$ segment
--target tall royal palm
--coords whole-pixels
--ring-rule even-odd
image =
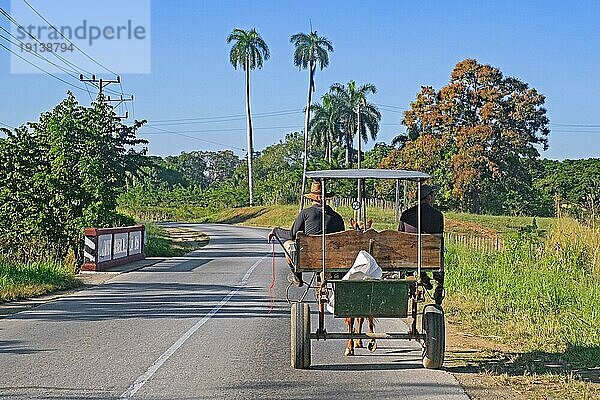
[[[378,132],[381,115],[377,107],[373,104],[367,101],[367,95],[376,93],[376,87],[372,84],[368,83],[358,87],[352,79],[347,86],[337,83],[331,86],[330,91],[341,116],[346,147],[346,164],[350,167],[350,154],[352,150],[352,143],[355,136],[358,136],[358,166],[360,169],[361,163],[361,142],[366,142],[369,138],[369,133],[372,140],[376,139]]]
[[[253,141],[250,100],[250,70],[263,67],[263,60],[268,60],[270,56],[269,50],[265,42],[254,28],[248,31],[235,28],[227,39],[227,43],[235,42],[230,52],[230,61],[235,70],[241,66],[245,72],[246,94],[247,135],[248,153],[247,157],[248,169],[249,201],[251,207],[254,203],[253,192],[253,172],[252,168],[253,152]]]
[[[340,116],[339,109],[335,107],[331,93],[325,93],[322,98],[322,104],[317,104],[310,106],[313,113],[309,126],[309,130],[312,134],[312,144],[323,146],[326,160],[330,165],[332,161],[332,146],[340,141],[342,134],[342,126]]]
[[[311,31],[310,34],[300,33],[291,36],[290,41],[295,45],[294,60],[294,64],[300,68],[309,70],[309,84],[307,105],[305,111],[304,138],[304,150],[303,171],[302,186],[300,195],[301,201],[300,209],[303,207],[302,201],[304,200],[303,194],[306,186],[306,179],[305,175],[307,167],[308,151],[310,113],[311,109],[312,95],[315,89],[314,80],[314,75],[318,64],[321,70],[329,65],[329,56],[328,52],[333,52],[333,47],[331,42],[324,37],[318,36],[316,31]]]

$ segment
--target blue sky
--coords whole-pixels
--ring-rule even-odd
[[[522,2],[438,1],[416,3],[405,1],[333,1],[325,2],[271,1],[180,1],[152,0],[151,5],[151,72],[147,74],[122,74],[123,89],[134,96],[135,118],[150,120],[148,125],[173,132],[168,134],[149,127],[141,129],[140,136],[150,139],[149,153],[162,156],[177,154],[183,151],[232,149],[242,157],[246,146],[244,113],[244,73],[229,65],[229,48],[226,38],[233,28],[256,28],[268,44],[272,55],[263,68],[252,72],[252,109],[257,114],[284,111],[278,115],[269,114],[254,120],[256,149],[260,150],[284,137],[287,132],[303,129],[303,115],[301,110],[306,101],[307,73],[292,65],[293,48],[288,38],[295,33],[309,31],[310,26],[331,40],[335,49],[330,57],[330,67],[316,74],[316,100],[335,82],[346,83],[350,80],[374,83],[379,91],[370,99],[382,108],[383,119],[378,141],[388,142],[403,130],[401,109],[407,108],[423,84],[439,88],[447,83],[453,66],[467,57],[502,69],[503,74],[520,78],[545,95],[551,130],[549,151],[541,152],[542,157],[555,159],[600,157],[600,116],[597,110],[597,94],[600,90],[599,16],[600,3],[539,1]],[[35,119],[62,99],[69,87],[44,74],[11,74],[8,51],[0,47],[0,122],[13,126]],[[165,125],[159,119],[203,118],[202,123]],[[98,60],[109,68],[127,54],[116,52]],[[60,0],[29,0],[34,7],[61,4]],[[83,104],[89,104],[89,95],[84,91],[73,90]],[[9,0],[0,0],[0,8],[11,9]],[[0,26],[8,28],[10,23],[0,15]],[[64,79],[80,85],[67,75],[59,75]],[[218,123],[210,117],[226,117]]]

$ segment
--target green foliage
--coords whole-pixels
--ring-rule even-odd
[[[330,41],[324,37],[318,36],[316,31],[311,31],[310,34],[299,33],[291,36],[290,41],[295,45],[294,58],[294,65],[304,69],[311,67],[311,81],[314,70],[318,64],[321,70],[329,65],[329,56],[328,52],[333,52],[333,47]]]
[[[598,271],[592,267],[600,262],[593,259],[596,242],[568,235],[572,225],[561,222],[555,226],[545,242],[540,239],[533,224],[508,238],[504,250],[496,253],[483,253],[451,245],[445,260],[447,290],[459,303],[450,307],[450,313],[464,313],[483,333],[497,335],[527,351],[536,350],[549,352],[564,351],[571,362],[591,362],[580,358],[581,353],[569,349],[600,349],[600,315],[597,311],[600,306],[600,284],[597,278]],[[555,236],[562,236],[562,240],[556,241]],[[600,364],[596,354],[595,364]]]
[[[255,161],[255,194],[258,204],[264,205],[283,204],[289,204],[297,202],[299,193],[302,174],[303,136],[297,132],[286,135],[285,140],[273,145],[267,147]]]
[[[542,160],[537,171],[534,186],[542,195],[546,197],[548,202],[555,198],[560,207],[574,216],[581,217],[591,216],[597,217],[600,210],[600,159],[596,158],[581,160],[565,160],[561,161],[549,160]]]
[[[324,149],[325,158],[329,164],[331,164],[333,155],[333,147],[339,145],[343,132],[342,120],[339,107],[335,107],[331,93],[326,93],[322,98],[322,104],[315,104],[311,106],[313,116],[309,122],[309,131],[311,134],[311,140],[313,147],[319,147]]]
[[[38,240],[55,244],[61,258],[69,249],[76,250],[80,244],[82,228],[87,226],[106,227],[132,222],[116,212],[117,196],[126,183],[127,176],[135,176],[138,166],[144,163],[143,154],[134,151],[133,146],[147,142],[135,138],[136,130],[144,123],[136,121],[132,126],[125,126],[118,121],[111,107],[100,98],[89,108],[79,105],[71,93],[51,111],[42,114],[38,122],[30,123],[7,133],[7,138],[0,142],[0,234],[3,244],[14,249],[29,241]]]
[[[248,31],[235,28],[227,39],[227,43],[235,42],[230,51],[230,62],[236,70],[240,65],[244,70],[251,70],[257,68],[262,68],[263,64],[263,60],[268,60],[270,56],[268,47],[262,38],[254,28]]]
[[[247,170],[246,165],[229,151],[221,152],[200,152],[184,153],[180,156],[169,158],[170,170],[186,175],[177,168],[182,164],[179,159],[189,160],[192,156],[205,161],[205,169],[199,168],[184,181],[185,185],[170,186],[167,181],[162,181],[157,173],[147,173],[148,178],[139,181],[119,197],[119,206],[130,215],[139,215],[135,208],[151,206],[174,207],[191,205],[212,208],[240,207],[248,205]],[[294,203],[298,201],[302,171],[303,136],[296,132],[288,134],[284,140],[268,147],[255,159],[254,174],[256,178],[255,191],[256,203],[265,205]],[[163,160],[155,160],[150,170],[164,165]],[[191,181],[197,182],[204,179],[205,185],[187,184]]]
[[[351,157],[353,146],[353,140],[358,135],[361,141],[367,142],[369,136],[375,141],[379,130],[379,123],[381,119],[381,115],[377,107],[373,104],[367,101],[368,94],[375,94],[377,90],[373,84],[369,83],[358,86],[355,81],[351,80],[347,86],[337,83],[332,85],[329,92],[331,97],[332,104],[337,110],[336,114],[339,119],[342,128],[341,135],[338,140],[346,147],[346,167],[351,168]],[[360,115],[360,127],[358,127],[358,119]]]

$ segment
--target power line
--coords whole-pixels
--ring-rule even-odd
[[[55,52],[52,52],[53,55],[62,61],[70,68],[71,72],[77,75],[79,70],[86,72],[87,71],[66,59]],[[18,28],[23,26],[7,12],[4,9],[0,8],[0,13],[10,22]],[[38,44],[43,45],[36,37],[32,35],[27,31],[25,30],[30,39],[32,39],[38,43]],[[14,38],[14,35],[7,31],[3,28],[4,32],[5,31]],[[24,43],[20,39],[16,39],[20,41],[18,42]]]
[[[108,68],[90,56],[67,38],[42,15],[26,0],[21,0],[32,10],[43,20],[55,31],[64,39],[66,40],[90,60],[110,73],[115,75],[119,75]]]
[[[554,126],[573,127],[595,128],[600,128],[600,125],[596,124],[572,124],[556,123],[552,123],[549,125]]]
[[[385,107],[397,109],[401,111],[403,111],[405,110],[404,107],[403,107],[392,105],[380,104],[376,103],[374,104],[381,107]]]
[[[234,115],[230,115],[206,117],[175,118],[173,119],[164,119],[150,120],[149,123],[159,123],[162,125],[173,125],[176,123],[182,123],[187,121],[191,121],[188,123],[202,123],[221,122],[225,122],[242,119],[246,118],[246,114],[238,114]],[[294,114],[299,113],[304,111],[301,109],[293,109],[291,110],[283,110],[270,112],[260,113],[251,113],[252,117],[258,118],[276,116],[280,116]],[[172,124],[165,124],[168,122],[175,122]],[[192,121],[199,121],[197,122],[190,122]]]
[[[185,130],[181,131],[181,130],[175,131],[182,133],[211,133],[218,132],[241,131],[245,131],[247,128],[221,128],[219,129],[214,129],[192,130]],[[254,130],[283,129],[303,129],[299,126],[272,126],[270,127],[253,127]],[[174,131],[169,131],[162,129],[160,129],[154,126],[148,125],[143,126],[149,128],[150,128],[167,132],[176,132]]]
[[[74,68],[85,70],[61,56],[56,52],[51,52],[54,56],[63,62],[68,67],[66,68],[57,64],[42,56],[33,50],[27,54],[32,54],[38,58],[54,66],[75,79],[79,78],[75,75],[79,73]],[[0,13],[10,22],[16,26],[21,28],[21,24],[17,21],[4,10],[0,7]],[[50,74],[49,72],[33,64],[17,54],[7,49],[13,54],[20,58],[24,61],[45,73]],[[23,41],[14,36],[11,32],[0,26],[0,28],[14,39],[19,42],[20,45],[27,45]],[[26,31],[31,39],[35,40],[38,44],[43,45],[37,38]],[[15,42],[4,36],[0,35],[3,38],[13,45],[19,47]],[[87,91],[91,101],[93,100],[86,83],[85,86],[85,90]],[[73,84],[67,83],[68,84],[75,87]],[[54,78],[61,79],[56,77]]]
[[[31,9],[53,29],[72,45],[88,58],[112,74],[118,75],[95,60],[68,39],[59,31],[55,27],[27,2],[23,0]],[[51,53],[58,58],[71,68],[71,71],[77,75],[80,74],[80,71],[90,75],[93,73],[75,64],[61,56],[55,52]],[[18,28],[23,26],[17,21],[7,12],[4,9],[0,8],[0,13]],[[125,95],[121,84],[121,92],[109,89],[105,91],[115,94]],[[31,39],[35,40],[38,44],[43,45],[38,39],[26,30],[24,30]]]
[[[27,63],[43,72],[48,75],[72,87],[82,91],[84,91],[87,89],[82,88],[71,83],[53,74],[34,64],[22,57],[18,54],[12,51],[12,50],[0,43],[0,47],[2,47],[11,53]]]
[[[26,0],[21,0],[33,11],[43,20],[56,32],[64,39],[72,45],[90,60],[107,71],[117,76],[117,81],[120,87],[120,93],[123,98],[125,95],[121,81],[117,73],[111,70],[96,60],[81,49],[65,36],[39,12]],[[100,80],[99,87],[100,94],[103,90],[102,84],[102,80]],[[115,91],[114,92],[107,88],[107,92],[119,93]],[[81,82],[85,80],[80,77]],[[92,80],[95,81],[95,76]],[[132,98],[133,101],[133,95]]]
[[[1,125],[7,128],[11,129],[15,130],[13,129],[17,129],[16,128],[0,121],[0,125]]]
[[[171,134],[197,140],[203,142],[221,146],[235,150],[246,151],[245,149],[233,146],[228,145],[223,143],[213,141],[199,138],[194,136],[189,135],[185,135],[185,134],[173,131],[170,131],[158,128],[152,127],[148,127],[148,128],[157,130],[163,132],[161,133],[153,133],[157,135],[166,134]],[[152,133],[140,133],[140,135],[147,135]]]
[[[61,70],[66,74],[72,77],[76,78],[78,77],[69,70],[60,65],[57,64],[42,56],[36,52],[32,51],[27,54],[31,54],[40,59],[48,63]],[[0,29],[9,34],[12,38],[17,40],[19,42],[18,44],[9,38],[5,36],[0,34],[0,38],[2,38],[16,47],[20,47],[18,46],[25,43],[17,38],[4,28],[0,26]]]

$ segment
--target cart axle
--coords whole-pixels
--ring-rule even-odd
[[[426,335],[417,333],[416,334],[406,333],[357,333],[336,332],[332,333],[327,333],[323,334],[319,333],[310,333],[310,339],[324,340],[331,339],[392,339],[425,340]]]

